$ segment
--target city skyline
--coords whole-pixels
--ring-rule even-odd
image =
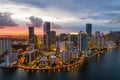
[[[0,0],[0,80],[120,80],[119,74],[120,72],[120,26],[120,9],[119,11],[120,5],[119,6],[120,0],[114,1],[116,0],[58,0]]]
[[[43,22],[46,21],[48,21],[52,23],[53,25],[52,29],[57,31],[57,35],[58,34],[62,31],[67,32],[74,32],[85,31],[85,26],[88,22],[89,23],[93,24],[93,31],[98,30],[105,32],[112,31],[120,30],[119,25],[120,20],[119,17],[120,10],[119,9],[120,6],[119,5],[120,0],[119,0],[116,2],[113,0],[109,0],[101,1],[93,0],[90,2],[87,0],[73,0],[69,1],[69,0],[64,1],[64,0],[59,1],[53,0],[50,1],[46,0],[42,1],[32,0],[31,1],[27,0],[1,0],[0,3],[1,15],[5,14],[4,15],[3,17],[0,17],[0,28],[1,26],[0,33],[2,35],[11,34],[11,35],[15,34],[20,33],[24,35],[27,35],[27,30],[26,26],[31,24],[36,27],[40,27],[38,31],[38,29],[35,30],[35,33],[39,34],[43,34],[42,27],[41,27]]]

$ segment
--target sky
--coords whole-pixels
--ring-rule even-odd
[[[0,0],[0,35],[23,35],[28,34],[28,26],[35,26],[35,33],[39,35],[39,34],[43,34],[43,23],[46,21],[50,21],[52,24],[52,30],[56,30],[57,32],[57,34],[62,33],[77,32],[81,31],[85,31],[86,25],[86,23],[91,23],[93,27],[93,32],[98,30],[105,33],[111,31],[120,31],[120,4],[119,6],[120,0]]]

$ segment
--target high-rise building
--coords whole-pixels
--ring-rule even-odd
[[[88,36],[85,32],[81,32],[80,34],[79,32],[79,42],[80,40],[79,46],[80,44],[79,49],[80,51],[85,53],[88,49]]]
[[[93,36],[92,35],[92,24],[88,23],[86,25],[86,31],[89,37]]]
[[[114,41],[117,45],[119,44],[120,46],[120,31],[111,31],[109,34],[110,40]]]
[[[56,43],[57,43],[56,40],[56,32],[55,31],[51,31],[51,38],[50,36],[51,40],[51,49],[55,51],[56,51],[56,46],[57,48]]]
[[[100,37],[100,31],[96,31],[95,33],[95,37],[98,37],[96,38]]]
[[[105,45],[105,39],[102,37],[94,37],[93,42],[93,48],[96,49],[103,49]]]
[[[51,47],[51,30],[50,32],[51,26],[50,22],[45,22],[44,25],[44,44],[46,48],[46,49],[50,49]]]
[[[62,52],[66,50],[66,42],[64,41],[65,42],[60,42],[59,44],[60,52]]]
[[[99,38],[95,37],[94,36],[93,43],[93,48],[96,49],[100,49],[100,38],[98,37]]]
[[[39,48],[44,46],[42,46],[43,44],[43,40],[42,36],[36,36],[35,34],[34,38],[35,42],[35,48]]]
[[[34,44],[34,27],[29,27],[29,44]]]
[[[12,48],[12,43],[11,39],[0,39],[0,55],[4,54],[6,52],[10,53]]]
[[[56,44],[56,32],[55,31],[51,31],[51,44]]]
[[[95,31],[93,39],[93,48],[96,49],[100,49],[100,45],[101,41],[100,36],[100,31]]]
[[[93,38],[93,48],[98,49],[103,49],[105,45],[105,43],[104,34],[102,33],[99,32],[101,31],[96,31]]]
[[[68,38],[67,34],[63,33],[61,33],[60,36],[60,41],[62,42],[63,41],[67,41],[68,39]]]
[[[93,49],[93,42],[94,38],[88,38],[88,48],[89,50]]]
[[[34,27],[29,27],[29,50],[33,50],[34,48],[35,43],[34,40],[35,42],[34,37]]]
[[[74,49],[74,42],[67,41],[65,45],[66,45],[66,50],[69,51],[73,51]]]
[[[56,52],[60,52],[60,41],[59,37],[56,37]]]
[[[69,41],[74,43],[74,49],[77,49],[78,47],[78,33],[70,33],[68,36]]]

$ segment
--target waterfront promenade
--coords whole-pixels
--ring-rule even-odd
[[[40,71],[49,70],[47,71],[51,70],[55,70],[64,69],[69,68],[67,69],[71,68],[82,65],[84,62],[85,58],[84,54],[78,61],[71,64],[59,66],[55,67],[45,68],[41,68],[37,67],[37,69],[35,66],[35,68],[27,66],[21,65],[10,66],[6,67],[5,65],[1,64],[0,67],[3,68],[18,68],[28,70],[42,70]]]
[[[61,69],[74,67],[78,65],[80,65],[84,62],[85,56],[83,56],[80,58],[81,59],[76,62],[71,64],[59,66],[55,67],[47,68],[33,68],[19,65],[18,67],[17,65],[18,68],[31,70],[54,70]]]

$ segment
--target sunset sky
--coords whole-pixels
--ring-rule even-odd
[[[0,35],[24,35],[28,34],[28,26],[25,25],[27,24],[31,24],[35,26],[35,33],[38,34],[43,34],[43,27],[42,29],[43,23],[44,21],[48,21],[52,22],[53,25],[52,30],[56,30],[57,32],[57,34],[64,32],[74,32],[85,31],[86,22],[87,23],[92,23],[93,25],[93,33],[95,30],[99,30],[102,32],[117,31],[119,30],[120,32],[120,4],[119,6],[120,0],[0,0]]]

